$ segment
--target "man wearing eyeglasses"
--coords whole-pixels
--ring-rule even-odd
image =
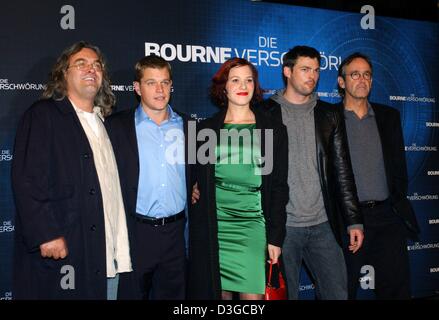
[[[17,210],[16,225],[14,279],[14,299],[106,299],[113,300],[117,298],[118,274],[132,272],[126,220],[116,160],[103,121],[105,116],[110,114],[115,101],[110,85],[103,57],[99,48],[85,42],[78,42],[65,49],[54,65],[42,100],[37,101],[26,111],[19,124],[17,131],[12,168],[12,181]]]
[[[285,240],[282,249],[289,299],[298,299],[300,272],[303,260],[310,271],[315,282],[317,299],[325,300],[344,300],[348,298],[346,268],[342,247],[342,239],[345,234],[350,236],[349,250],[355,253],[361,248],[363,239],[362,220],[358,207],[358,203],[348,151],[344,125],[339,110],[333,105],[320,100],[315,92],[319,77],[321,56],[315,48],[304,46],[296,46],[288,51],[283,58],[283,76],[286,87],[275,94],[263,103],[263,107],[274,117],[286,125],[288,133],[289,153],[288,183],[290,192],[289,201],[286,207],[287,216]]]
[[[172,88],[172,74],[170,64],[161,57],[153,55],[140,59],[135,66],[135,75],[134,88],[140,102],[135,108],[110,116],[107,126],[114,146],[124,188],[126,207],[129,217],[128,229],[132,242],[134,278],[121,279],[121,285],[129,295],[125,298],[133,298],[161,300],[185,299],[185,228],[187,196],[189,189],[189,169],[186,158],[187,117],[173,109],[169,104]]]
[[[365,238],[363,247],[354,255],[346,251],[346,258],[348,270],[349,298],[355,300],[359,284],[360,272],[368,271],[373,278],[369,280],[375,286],[376,299],[410,299],[410,273],[406,237],[416,237],[419,229],[412,207],[406,197],[408,184],[403,136],[399,113],[396,109],[376,103],[369,103],[368,98],[372,85],[372,63],[368,57],[360,53],[354,53],[343,60],[339,68],[338,79],[339,91],[343,99],[339,107],[344,113],[350,153],[360,205],[363,214]]]

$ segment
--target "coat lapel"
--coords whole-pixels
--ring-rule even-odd
[[[320,177],[322,177],[323,172],[322,171],[324,167],[324,161],[323,161],[326,157],[326,152],[324,147],[327,143],[324,138],[326,133],[322,131],[328,126],[324,124],[328,122],[327,121],[326,115],[321,108],[322,108],[319,104],[319,99],[314,109],[314,122],[315,132],[316,154],[317,160]]]
[[[183,128],[185,143],[185,151],[184,149],[185,157],[185,175],[186,187],[188,198],[188,202],[192,191],[192,181],[191,172],[190,168],[191,164],[189,164],[189,152],[196,151],[196,145],[189,149],[189,143],[196,144],[196,133],[192,132],[191,136],[189,136],[189,132],[188,125],[189,121],[194,121],[196,120],[191,120],[188,116],[174,109],[174,112],[182,118],[183,122]],[[195,133],[195,138],[193,135]],[[196,128],[194,125],[194,129]]]
[[[86,134],[79,119],[73,106],[70,101],[66,96],[64,99],[59,101],[55,100],[56,105],[61,112],[67,116],[71,116],[76,127],[78,134],[79,132],[79,137],[76,138],[78,138],[80,143],[79,145],[81,146],[85,146],[87,150],[81,150],[81,152],[93,153],[89,142]]]
[[[392,149],[390,145],[392,141],[387,141],[386,137],[390,137],[391,135],[386,134],[386,129],[387,131],[388,124],[386,124],[386,116],[381,109],[372,104],[371,105],[373,110],[375,114],[375,119],[380,139],[385,168],[387,180],[389,187],[391,184],[391,178],[389,174],[391,171],[389,168],[390,163],[389,162],[392,156],[389,152]]]
[[[134,159],[137,159],[137,168],[139,165],[139,156],[137,139],[135,127],[135,112],[136,108],[134,108],[128,115],[125,120],[124,123],[126,127],[124,131],[127,133],[127,139],[131,149],[134,154]]]
[[[214,130],[217,138],[216,144],[217,143],[218,145],[220,136],[220,131],[223,127],[227,109],[223,108],[210,119],[211,123],[210,128]],[[214,177],[215,175],[215,164],[209,163],[207,165],[207,174],[210,176]],[[214,192],[215,192],[214,183],[212,184],[213,188],[209,191]]]
[[[252,107],[253,108],[251,108],[255,115],[256,121],[256,129],[259,129],[260,135],[261,151],[260,149],[261,155],[262,157],[266,158],[267,156],[265,149],[265,135],[264,130],[267,129],[274,129],[272,128],[268,128],[268,127],[265,120],[264,115],[259,112]],[[261,185],[262,190],[268,190],[268,179],[269,175],[265,174],[266,175],[262,175],[262,187]],[[262,204],[264,209],[265,198],[264,197],[265,192],[261,192],[262,200]],[[271,151],[274,151],[274,147],[275,141],[273,141],[273,150]],[[270,155],[273,156],[275,155]]]

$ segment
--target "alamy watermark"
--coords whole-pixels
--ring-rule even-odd
[[[64,274],[61,279],[60,284],[61,288],[64,290],[74,290],[75,288],[75,270],[73,266],[69,265],[63,265],[60,270],[60,274]]]
[[[365,14],[362,18],[360,24],[361,28],[364,30],[371,29],[375,29],[375,11],[373,6],[369,5],[365,5],[361,7],[361,13]]]
[[[186,151],[188,153],[187,160],[189,165],[198,163],[203,165],[208,164],[255,164],[254,174],[259,175],[267,175],[271,173],[273,169],[274,154],[273,148],[274,142],[273,129],[253,129],[243,128],[239,130],[235,129],[219,129],[219,137],[215,130],[209,128],[205,128],[197,132],[195,121],[190,121],[188,125],[187,150],[184,141],[184,134],[182,130],[176,129],[172,129],[166,132],[165,137],[165,141],[170,142],[165,151],[165,158],[168,164],[184,164]],[[261,154],[261,149],[262,141],[264,141],[264,155]],[[249,150],[249,152],[235,152],[238,150]]]
[[[360,274],[365,274],[359,279],[361,288],[364,290],[373,289],[371,290],[375,289],[375,270],[373,266],[369,265],[363,265],[360,270]]]

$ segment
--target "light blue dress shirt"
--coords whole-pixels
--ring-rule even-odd
[[[147,115],[143,109],[140,103],[135,113],[135,125],[139,155],[139,181],[136,208],[136,212],[143,215],[154,218],[160,218],[174,215],[184,210],[186,205],[187,197],[186,193],[185,160],[185,143],[183,127],[183,119],[168,106],[168,112],[169,118],[158,125]]]

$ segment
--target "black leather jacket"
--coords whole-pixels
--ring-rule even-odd
[[[345,226],[349,226],[363,223],[361,212],[359,209],[359,205],[354,178],[352,170],[343,115],[335,105],[317,99],[317,104],[314,109],[315,131],[317,154],[317,159],[320,181],[327,216],[337,242],[342,246],[342,239],[343,235],[346,231]],[[271,99],[267,99],[261,104],[261,108],[268,112],[276,119],[282,121],[282,114],[280,106],[277,102]]]

